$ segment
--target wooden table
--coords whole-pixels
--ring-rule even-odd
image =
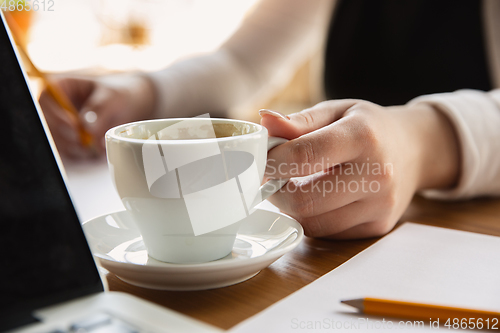
[[[180,292],[151,290],[133,286],[123,282],[111,273],[107,276],[110,290],[127,292],[167,307],[223,329],[228,329],[294,292],[337,267],[378,240],[372,239],[349,241],[334,241],[307,238],[293,251],[285,255],[253,278],[243,283],[224,288],[204,291]],[[500,236],[500,199],[482,199],[460,202],[438,202],[416,197],[407,210],[401,220],[492,235]]]

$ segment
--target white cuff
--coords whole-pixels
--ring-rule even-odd
[[[446,115],[453,125],[459,140],[461,156],[460,178],[456,187],[445,190],[425,190],[421,192],[425,197],[441,199],[465,199],[478,196],[500,195],[500,91],[496,90],[489,93],[473,90],[461,90],[451,93],[436,94],[422,96],[412,100],[408,104],[428,103],[437,108]]]

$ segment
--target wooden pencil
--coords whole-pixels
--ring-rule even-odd
[[[488,321],[489,323],[496,322],[498,327],[500,327],[499,318],[500,320],[500,312],[487,311],[462,308],[427,304],[372,298],[360,298],[362,299],[343,300],[340,302],[358,309],[362,313],[370,315],[421,320],[435,320],[440,319],[443,324],[448,320],[454,321],[455,317],[458,321],[473,319],[476,320]]]
[[[63,91],[57,86],[51,83],[46,74],[40,71],[32,62],[24,46],[22,35],[14,19],[7,12],[6,18],[12,34],[20,52],[31,68],[34,75],[40,78],[46,88],[47,93],[58,103],[61,108],[67,112],[69,116],[73,118],[76,122],[81,143],[84,147],[88,148],[95,153],[94,141],[92,136],[85,128],[80,120],[78,111]]]

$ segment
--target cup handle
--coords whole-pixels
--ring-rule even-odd
[[[262,202],[268,198],[282,188],[289,180],[289,178],[284,178],[282,179],[272,179],[268,181],[260,187],[260,191]],[[268,137],[268,144],[267,149],[268,151],[277,146],[289,141],[289,140],[283,138],[277,137]]]

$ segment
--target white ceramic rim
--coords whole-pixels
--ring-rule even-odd
[[[166,118],[162,119],[156,119],[133,122],[116,126],[108,130],[105,135],[106,140],[109,138],[120,141],[142,144],[152,143],[159,144],[157,143],[166,144],[196,144],[216,141],[217,142],[244,139],[254,135],[263,134],[261,133],[268,130],[265,127],[259,124],[248,121],[222,118]],[[196,119],[205,120],[209,119],[212,121],[221,122],[240,123],[254,126],[258,129],[253,132],[245,134],[234,136],[218,138],[194,139],[166,140],[155,140],[131,138],[120,136],[115,133],[119,130],[122,130],[126,127],[156,122],[169,121],[198,120]]]

